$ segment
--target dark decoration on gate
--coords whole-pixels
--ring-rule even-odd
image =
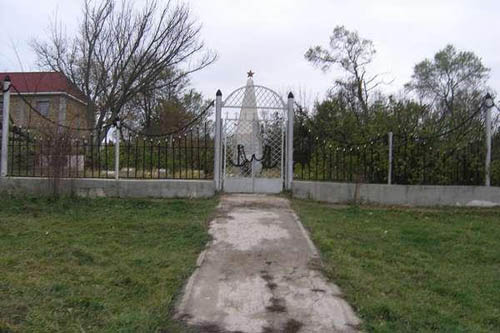
[[[276,161],[273,165],[272,163],[271,157],[272,159],[271,148],[268,144],[264,146],[264,153],[260,159],[253,154],[249,160],[246,156],[244,145],[238,143],[237,148],[237,163],[234,163],[232,159],[228,159],[232,166],[239,167],[245,167],[249,163],[255,160],[255,161],[262,162],[263,169],[271,169],[276,167],[278,162]]]

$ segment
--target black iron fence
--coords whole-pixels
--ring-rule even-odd
[[[150,137],[138,135],[121,135],[118,147],[115,140],[107,137],[101,140],[96,139],[94,134],[78,137],[62,134],[45,137],[32,132],[13,129],[9,137],[8,162],[8,176],[43,177],[82,178],[117,178],[164,179],[213,179],[214,150],[213,127],[209,121],[179,133],[162,137]],[[118,170],[115,164],[118,156]]]
[[[183,179],[213,179],[214,153],[213,123],[206,122],[178,133],[161,137],[149,137],[141,135],[121,135],[118,149],[114,140],[107,137],[98,141],[93,133],[80,137],[64,135],[41,136],[32,131],[11,127],[8,145],[8,176],[81,178]],[[392,162],[389,164],[389,143],[386,135],[362,144],[348,144],[330,141],[296,139],[294,149],[294,180],[304,180],[369,183],[388,183],[389,167],[391,165],[391,184],[450,185],[484,185],[486,144],[482,138],[463,144],[447,143],[445,138],[430,140],[410,139],[395,137],[392,146]],[[497,134],[492,141],[491,185],[500,187],[500,138]],[[115,165],[117,155],[119,163]]]
[[[302,180],[371,183],[387,183],[390,176],[392,184],[425,185],[484,185],[486,148],[484,140],[480,139],[460,145],[448,142],[443,139],[431,141],[427,140],[395,138],[392,147],[392,160],[389,164],[389,144],[387,136],[359,145],[348,145],[337,142],[332,142],[316,140],[314,144],[310,142],[302,143],[298,139],[294,148],[294,179]],[[500,186],[500,146],[493,144],[492,149],[491,176],[491,185]]]
[[[295,147],[294,154],[294,178],[298,180],[311,180],[345,182],[356,182],[379,183],[386,181],[387,171],[387,152],[386,148],[378,142],[374,142],[364,145],[353,146],[330,142],[330,143],[323,142],[314,149],[307,143],[300,143]]]
[[[485,158],[486,152],[484,140],[477,140],[460,145],[456,145],[445,142],[430,142],[422,141],[406,142],[394,145],[393,158],[393,172],[392,183],[401,184],[444,185],[484,185],[485,179]]]

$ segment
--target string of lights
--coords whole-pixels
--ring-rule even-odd
[[[395,146],[407,144],[407,141],[414,141],[423,142],[428,141],[446,136],[455,132],[461,130],[480,113],[484,109],[482,104],[478,109],[464,120],[454,127],[438,133],[426,136],[411,135],[405,134],[394,133],[393,136],[402,139],[396,141],[394,145]],[[350,147],[359,147],[373,144],[386,137],[387,134],[382,134],[378,133],[377,136],[368,139],[364,141],[358,142],[348,141],[336,139],[332,140],[337,142],[342,145]],[[296,110],[308,120],[310,119],[309,115],[299,106]],[[463,134],[468,134],[473,129],[469,129]],[[320,141],[319,137],[315,137],[316,141],[318,142]],[[323,140],[323,144],[327,142],[327,140]],[[317,130],[317,125],[316,125],[311,122],[316,128]],[[311,129],[309,128],[308,132],[311,133]],[[495,105],[494,105],[497,109],[499,108]]]

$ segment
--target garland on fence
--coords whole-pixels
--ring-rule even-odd
[[[179,128],[172,131],[163,133],[155,134],[150,134],[135,130],[126,124],[124,123],[120,123],[120,126],[126,129],[134,134],[138,136],[147,137],[164,137],[173,135],[183,133],[194,124],[198,122],[207,112],[211,108],[214,106],[214,100],[212,100],[202,112],[201,112],[194,118],[185,125]]]
[[[347,146],[354,145],[358,145],[373,144],[373,143],[385,138],[386,134],[377,134],[377,136],[373,137],[361,142],[355,142],[336,139],[335,141]],[[303,111],[303,107],[297,103],[295,103],[297,112],[304,116],[306,119],[310,121],[310,117],[309,117],[308,113]],[[346,134],[340,131],[335,131],[341,135],[345,135]],[[316,137],[316,140],[319,141],[319,137]],[[312,122],[310,123],[316,126],[316,124]],[[311,133],[311,131],[309,128],[308,132]]]
[[[482,111],[483,107],[483,105],[481,105],[478,109],[467,118],[458,125],[450,129],[443,132],[427,136],[419,137],[411,137],[413,136],[395,134],[393,135],[399,137],[405,139],[403,140],[413,139],[421,141],[426,141],[432,139],[436,139],[444,136],[459,130],[463,127],[474,118]]]
[[[450,134],[463,128],[483,110],[484,103],[482,103],[480,107],[473,113],[459,124],[452,128],[439,133],[427,136],[405,135],[394,133],[393,136],[403,139],[397,142],[398,143],[392,147],[400,146],[408,143],[406,142],[410,140],[420,141],[424,143],[430,140],[440,138]],[[385,138],[387,134],[377,134],[377,136],[371,138],[361,142],[357,142],[347,141],[337,139],[333,140],[342,145],[350,147],[357,146],[359,151],[359,146],[365,146],[369,144],[373,144],[378,141]],[[296,110],[310,121],[309,115],[303,111],[301,106],[297,104],[299,106]],[[466,134],[470,133],[474,129],[469,129],[464,133]],[[500,109],[496,104],[492,105],[500,111]],[[316,141],[319,142],[319,137],[315,137]],[[311,129],[309,128],[308,132],[311,133]],[[323,140],[323,143],[326,143],[326,140]],[[338,133],[343,134],[342,131]],[[311,122],[314,126],[316,125]]]
[[[14,89],[16,93],[27,106],[31,110],[44,120],[58,127],[64,128],[69,130],[90,132],[99,131],[104,131],[112,127],[118,128],[117,124],[120,119],[117,117],[110,123],[105,125],[100,128],[96,126],[92,128],[75,127],[61,124],[44,115],[32,105],[12,82],[10,86]],[[185,125],[179,128],[169,132],[157,134],[149,134],[139,131],[124,123],[121,123],[119,129],[121,136],[123,137],[122,127],[138,136],[149,137],[162,137],[174,135],[183,132],[201,119],[214,104],[214,100],[212,100],[204,110]],[[22,127],[15,125],[11,115],[9,118],[11,124],[13,133],[29,137],[29,128],[27,134],[22,132]]]
[[[34,107],[32,105],[17,88],[14,84],[11,83],[11,87],[15,90],[17,94],[21,99],[29,108],[31,110],[34,112],[43,119],[58,127],[64,128],[69,130],[80,131],[90,131],[101,130],[101,131],[108,128],[112,126],[114,124],[109,124],[105,125],[100,128],[97,127],[89,128],[74,127],[62,124],[59,123],[55,121],[44,115],[40,112]]]

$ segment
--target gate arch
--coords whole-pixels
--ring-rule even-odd
[[[286,114],[287,107],[283,99],[278,93],[271,89],[267,87],[259,85],[254,85],[250,77],[246,85],[239,88],[235,90],[231,93],[226,98],[223,103],[223,108],[240,108],[244,105],[250,106],[251,101],[245,99],[245,93],[249,87],[253,87],[255,95],[255,107],[259,109],[268,110],[281,110]]]
[[[226,192],[259,193],[280,193],[283,189],[285,178],[285,140],[287,121],[287,106],[281,96],[272,89],[254,84],[251,76],[249,76],[246,85],[235,90],[226,97],[221,106],[222,126],[222,189]]]

